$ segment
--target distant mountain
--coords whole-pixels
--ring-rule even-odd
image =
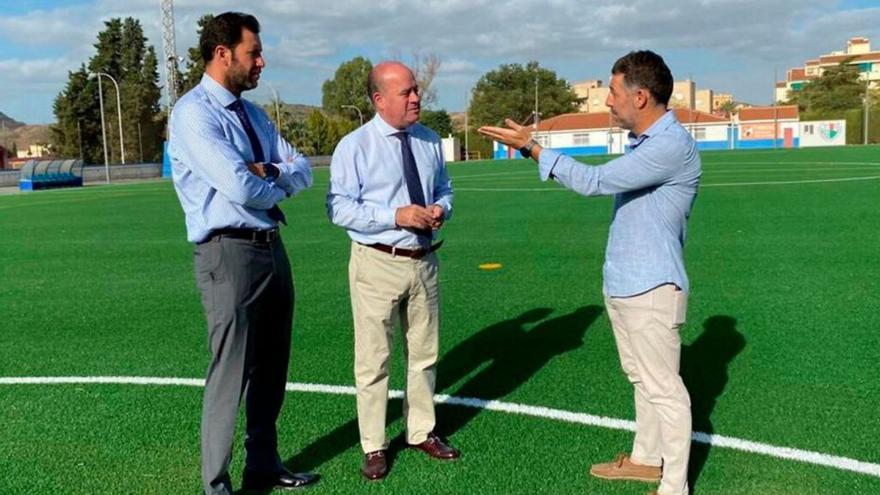
[[[9,117],[2,112],[0,112],[0,129],[6,128],[11,130],[25,125],[24,123],[15,120]]]
[[[17,122],[18,125],[13,128],[0,124],[0,145],[9,150],[16,148],[19,150],[27,150],[28,146],[35,144],[45,144],[50,142],[51,132],[48,125],[25,125]]]

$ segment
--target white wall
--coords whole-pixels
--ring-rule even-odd
[[[442,138],[442,144],[445,162],[461,161],[461,148],[459,138],[450,137]]]
[[[833,146],[841,146],[845,145],[846,131],[846,120],[825,120],[823,121],[810,121],[800,122],[800,147]]]

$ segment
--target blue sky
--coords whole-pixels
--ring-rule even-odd
[[[847,38],[854,36],[870,37],[876,50],[880,48],[880,3],[876,0],[815,1],[811,0],[681,0],[617,2],[602,0],[507,0],[382,0],[373,3],[362,0],[254,0],[246,8],[261,19],[268,66],[257,89],[248,94],[252,100],[268,101],[272,86],[288,102],[319,104],[321,83],[332,76],[339,63],[359,54],[376,61],[397,56],[407,61],[414,52],[439,54],[442,63],[436,85],[439,98],[438,107],[453,111],[463,110],[469,89],[483,73],[505,63],[522,63],[535,59],[570,81],[597,79],[607,81],[609,69],[616,58],[632,49],[650,48],[665,57],[677,79],[693,78],[698,87],[733,93],[736,99],[759,104],[771,101],[774,69],[783,77],[786,68],[800,65],[808,58],[844,48]],[[132,16],[140,20],[150,41],[161,54],[158,0],[0,1],[0,111],[20,121],[33,124],[53,122],[52,101],[65,84],[68,72],[91,57],[96,36],[108,18]],[[196,20],[204,13],[243,9],[244,3],[225,0],[176,0],[175,9],[178,55],[195,43]]]

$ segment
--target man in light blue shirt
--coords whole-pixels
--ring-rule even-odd
[[[310,163],[284,140],[272,125],[267,115],[258,107],[240,98],[242,92],[256,87],[265,62],[262,56],[259,23],[253,16],[230,12],[213,17],[203,28],[199,45],[206,68],[202,81],[175,104],[169,124],[169,145],[175,189],[184,210],[188,241],[195,243],[195,273],[206,315],[212,359],[206,377],[201,430],[202,473],[205,494],[232,494],[229,466],[239,404],[244,394],[246,406],[246,465],[242,482],[244,489],[297,488],[312,484],[317,478],[312,474],[292,474],[282,466],[277,446],[276,423],[284,398],[288,367],[293,309],[293,287],[289,261],[277,227],[285,218],[277,203],[312,185]]]
[[[436,232],[452,214],[452,188],[446,171],[439,136],[419,123],[420,99],[415,79],[407,67],[397,62],[384,62],[374,67],[369,76],[368,93],[377,113],[372,120],[342,139],[333,154],[327,205],[328,215],[333,223],[346,229],[352,241],[349,274],[354,330],[358,424],[364,457],[362,473],[368,480],[382,480],[387,474],[387,441],[385,427],[388,396],[388,367],[393,330],[400,319],[407,362],[407,386],[403,409],[408,444],[435,458],[447,460],[457,458],[460,454],[434,433],[435,417],[433,398],[438,351],[439,311],[438,261],[435,252],[441,243],[431,245]]]
[[[622,366],[635,391],[636,415],[636,434],[631,455],[622,455],[613,462],[593,465],[590,474],[603,479],[633,479],[660,483],[656,493],[663,495],[684,495],[688,494],[687,473],[691,434],[690,398],[679,374],[680,347],[679,328],[684,324],[689,286],[684,264],[683,251],[687,223],[697,192],[701,171],[701,164],[695,141],[667,108],[673,85],[672,75],[661,56],[649,51],[632,52],[618,60],[613,68],[607,105],[619,126],[630,130],[630,153],[600,166],[587,166],[557,152],[542,147],[532,140],[530,130],[508,120],[509,129],[485,126],[480,132],[500,142],[519,149],[523,155],[538,160],[540,180],[552,179],[585,196],[614,195],[614,208],[604,267],[604,289],[606,306],[613,327]]]

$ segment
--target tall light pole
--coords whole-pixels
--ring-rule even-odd
[[[869,95],[870,81],[869,72],[865,72],[866,84],[865,90],[864,105],[864,145],[867,145],[869,142],[869,111],[870,113]]]
[[[120,93],[119,86],[116,80],[110,75],[104,72],[99,71],[95,73],[99,80],[99,89],[100,87],[100,76],[104,76],[110,79],[114,84],[116,91],[117,108],[119,125],[121,156],[121,163],[125,165],[125,154],[123,134],[123,129],[121,108]]]
[[[535,79],[535,87],[534,110],[534,120],[533,118],[534,126],[534,132],[536,138],[538,133],[539,117],[538,99],[539,81],[538,69],[536,66]]]
[[[364,123],[363,115],[361,111],[357,106],[351,105],[341,105],[341,108],[347,108],[354,109],[357,113],[359,117],[361,127]]]
[[[469,161],[469,136],[468,138],[469,130],[469,108],[471,93],[470,89],[466,93],[464,124],[465,129],[464,136],[464,146],[465,154],[464,161]]]
[[[101,120],[102,136],[102,140],[105,163],[105,171],[106,183],[110,184],[109,162],[107,144],[105,121],[104,113],[103,96],[101,78],[97,77],[99,93],[99,104]]]
[[[279,101],[280,103],[280,98],[278,93],[275,87],[270,84],[267,84],[273,94],[273,100],[275,112],[276,123],[276,127],[279,133],[281,132],[281,119]]]

